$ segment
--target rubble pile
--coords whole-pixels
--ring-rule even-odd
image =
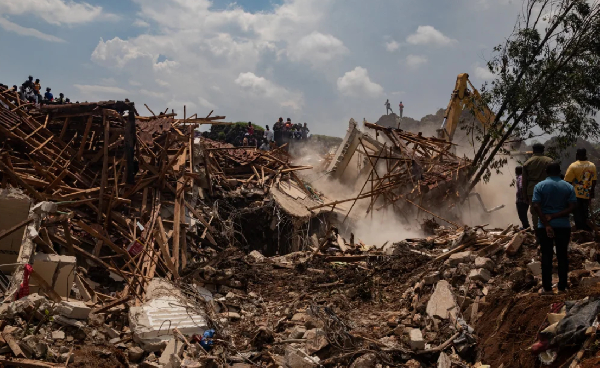
[[[224,124],[222,116],[177,119],[174,112],[142,117],[130,101],[112,101],[31,108],[0,93],[0,293],[0,365],[22,367],[138,367],[142,368],[263,367],[481,367],[535,366],[540,361],[555,367],[591,362],[598,350],[595,341],[600,301],[600,266],[595,233],[574,232],[570,249],[570,294],[540,296],[541,268],[534,233],[511,225],[501,230],[466,226],[425,209],[452,197],[468,162],[451,153],[449,145],[431,138],[365,123],[366,127],[387,136],[386,144],[352,129],[330,162],[332,176],[339,175],[360,144],[373,188],[349,200],[331,201],[296,174],[310,166],[297,166],[284,148],[264,152],[251,147],[236,147],[194,135],[198,124]],[[361,241],[345,221],[350,211],[339,204],[371,197],[369,212],[402,200],[408,206],[394,209],[400,217],[408,207],[431,214],[422,225],[424,236],[376,245]],[[433,218],[449,223],[441,227]]]

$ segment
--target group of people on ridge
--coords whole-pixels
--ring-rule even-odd
[[[40,79],[35,79],[30,75],[26,81],[19,87],[15,85],[10,89],[18,93],[21,100],[36,104],[65,104],[70,103],[70,99],[65,97],[63,93],[60,93],[58,98],[55,98],[51,91],[51,87],[47,87],[43,97],[41,94],[41,88]]]
[[[522,166],[516,167],[516,203],[518,214],[524,229],[529,228],[528,209],[531,213],[537,240],[540,245],[542,272],[542,287],[541,293],[552,293],[552,262],[555,248],[558,262],[558,291],[563,292],[567,289],[568,271],[568,249],[571,233],[570,213],[574,215],[575,228],[579,230],[592,231],[589,219],[590,202],[594,198],[597,178],[597,172],[594,163],[588,161],[586,148],[577,149],[576,161],[571,164],[563,177],[559,163],[544,155],[545,147],[540,143],[533,145],[533,156]]]

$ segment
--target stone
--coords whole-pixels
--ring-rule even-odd
[[[265,259],[265,258],[261,253],[256,250],[254,250],[249,253],[249,256],[254,262],[259,263],[263,262]]]
[[[75,300],[70,300],[68,301],[62,301],[60,305],[56,308],[56,312],[65,317],[70,319],[87,320],[91,312],[91,308],[88,307],[84,302]]]
[[[69,352],[65,352],[65,353],[60,354],[59,361],[62,363],[67,363],[67,361],[67,360],[69,361],[68,363],[72,363],[73,362],[75,358],[75,354]]]
[[[406,362],[404,367],[407,368],[421,368],[421,363],[416,360],[412,359]]]
[[[237,320],[241,319],[241,315],[239,313],[233,312],[226,312],[221,314],[222,316],[231,320]]]
[[[120,333],[111,327],[107,325],[105,325],[105,330],[107,335],[112,339],[119,337],[120,337]]]
[[[525,278],[527,275],[527,271],[524,269],[518,269],[512,273],[509,277],[509,281],[514,282],[512,283],[523,282]]]
[[[494,271],[495,263],[490,258],[482,257],[476,257],[475,262],[475,267],[478,268],[484,268],[490,271]]]
[[[443,352],[441,352],[438,358],[437,363],[437,368],[451,368],[452,366],[452,362],[450,358]]]
[[[483,268],[478,268],[480,269],[474,269],[470,271],[469,278],[473,281],[480,281],[486,283],[491,278],[491,274],[490,273],[487,269]]]
[[[285,351],[285,356],[284,360],[287,367],[292,368],[311,368],[316,367],[318,363],[313,360],[314,359],[308,356],[303,352],[297,349],[290,345],[287,345]]]
[[[81,321],[65,317],[61,315],[54,315],[53,318],[54,322],[55,322],[64,326],[69,326],[74,327],[81,328],[85,327],[84,323],[81,322]]]
[[[596,262],[589,261],[585,261],[584,264],[584,269],[588,270],[589,271],[596,271],[600,270],[600,263]]]
[[[542,272],[541,263],[542,262],[536,261],[528,264],[527,267],[535,277],[537,277],[541,276]]]
[[[120,337],[116,337],[116,338],[111,339],[110,338],[109,343],[115,345],[119,343],[120,343],[121,340]]]
[[[405,325],[398,325],[393,331],[396,336],[400,337],[404,335],[406,327]]]
[[[350,368],[375,368],[377,363],[377,355],[373,353],[368,353],[361,356],[354,361],[350,366]]]
[[[290,339],[301,339],[304,335],[306,332],[306,328],[303,326],[294,326],[288,337]]]
[[[313,329],[306,331],[303,337],[306,341],[306,350],[309,355],[311,355],[329,345],[326,334],[323,330],[319,329]]]
[[[454,267],[460,265],[458,264],[469,262],[471,259],[471,254],[473,254],[469,251],[463,251],[465,252],[461,252],[455,253],[451,255],[450,256],[448,260],[449,261],[449,265]]]
[[[38,336],[34,335],[29,335],[20,340],[19,345],[23,350],[29,351],[32,356],[37,359],[45,357],[48,350],[48,345],[43,339]]]
[[[444,280],[440,280],[436,285],[434,290],[427,304],[426,313],[431,317],[437,317],[445,320],[451,316],[455,319],[457,314],[457,305],[449,283]]]
[[[182,362],[181,368],[203,368],[207,366],[205,364],[195,360],[185,358]],[[235,367],[237,365],[235,364],[231,367]]]
[[[159,359],[159,363],[165,366],[172,365],[172,356],[180,357],[184,347],[183,343],[172,337],[167,344]]]
[[[600,284],[600,276],[595,276],[591,277],[584,277],[581,279],[580,286],[585,287],[591,287],[596,286],[599,282]]]
[[[423,279],[425,285],[432,285],[439,281],[440,277],[440,272],[438,271],[434,271],[434,272],[427,274]]]
[[[26,314],[28,315],[39,308],[43,303],[47,301],[45,297],[35,293],[26,296],[14,302],[14,312],[21,314]]]
[[[57,340],[61,340],[65,339],[65,335],[64,331],[59,330],[55,331],[52,331],[51,337],[52,335],[52,339]]]
[[[420,329],[412,329],[409,334],[409,343],[412,350],[423,350],[425,347],[425,341],[423,338],[422,333]]]
[[[524,232],[520,232],[516,234],[515,234],[512,239],[509,243],[506,248],[506,254],[509,256],[513,256],[518,252],[526,237],[525,233]]]

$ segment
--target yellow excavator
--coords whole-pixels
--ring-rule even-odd
[[[437,130],[439,138],[448,142],[452,142],[462,111],[467,108],[472,110],[477,120],[483,125],[484,129],[488,129],[495,121],[495,115],[487,106],[483,101],[480,94],[470,81],[468,73],[462,73],[457,76],[456,84],[447,107],[444,114],[444,119],[441,128]],[[511,139],[509,150],[515,150],[520,147],[521,141],[517,139]]]

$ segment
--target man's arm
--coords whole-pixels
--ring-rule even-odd
[[[568,207],[565,209],[559,212],[545,215],[548,221],[549,221],[555,218],[565,217],[567,216],[575,210],[576,206],[576,202],[569,202]]]

